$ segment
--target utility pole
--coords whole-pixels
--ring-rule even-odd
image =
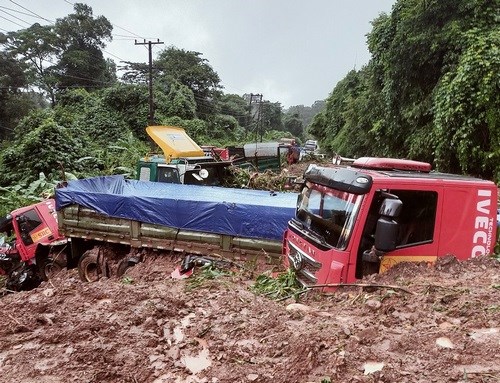
[[[138,42],[135,39],[135,45],[148,45],[149,59],[149,113],[148,122],[150,126],[154,124],[154,107],[153,96],[152,75],[152,45],[157,44],[163,44],[163,42],[160,42],[158,38],[156,42],[150,41],[152,40],[146,41],[145,38],[143,42]]]
[[[250,94],[250,113],[252,113],[252,104],[258,103],[257,110],[257,112],[252,115],[252,120],[255,120],[255,114],[257,114],[255,133],[255,139],[257,143],[257,141],[260,133],[260,140],[262,141],[262,132],[261,134],[260,132],[261,128],[261,119],[262,99],[263,95],[261,94]]]

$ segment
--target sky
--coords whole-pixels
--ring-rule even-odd
[[[246,93],[262,94],[264,100],[281,103],[285,107],[297,105],[311,106],[315,101],[326,99],[337,83],[352,69],[359,69],[369,61],[370,55],[366,43],[366,36],[371,30],[371,21],[383,13],[390,13],[395,0],[152,0],[81,0],[92,8],[94,16],[105,16],[113,25],[113,41],[107,44],[104,55],[116,61],[148,62],[148,52],[146,46],[134,43],[151,40],[165,43],[153,45],[153,59],[161,50],[171,46],[201,53],[219,76],[225,93],[242,95]],[[73,12],[74,1],[64,0],[0,0],[0,32],[13,31],[26,28],[34,23],[48,24]]]

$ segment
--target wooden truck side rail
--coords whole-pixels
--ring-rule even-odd
[[[173,252],[187,253],[203,255],[217,254],[232,259],[247,259],[258,256],[264,256],[276,261],[281,258],[282,245],[281,241],[262,239],[238,237],[229,235],[181,229],[122,218],[111,217],[80,205],[74,204],[63,208],[58,211],[59,232],[69,238],[128,245],[134,248],[150,248]]]

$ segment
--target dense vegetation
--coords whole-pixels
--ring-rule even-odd
[[[326,109],[315,118],[309,131],[322,142],[323,148],[351,157],[371,155],[402,157],[432,162],[439,170],[476,175],[496,180],[500,178],[500,7],[500,0],[398,0],[390,15],[383,14],[373,21],[373,28],[368,37],[368,45],[373,59],[359,71],[352,71],[338,83],[326,101]]]

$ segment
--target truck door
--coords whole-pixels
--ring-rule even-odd
[[[360,278],[364,275],[379,271],[384,271],[396,263],[404,261],[435,261],[438,252],[437,233],[439,229],[437,225],[438,199],[438,191],[432,190],[403,190],[386,189],[377,191],[372,201],[362,235],[362,239],[357,254],[356,278]],[[369,265],[367,259],[363,260],[363,252],[370,249],[374,244],[376,224],[379,217],[379,209],[386,194],[393,195],[402,202],[401,214],[395,219],[398,225],[398,232],[395,250],[383,255],[380,262],[375,265]]]
[[[44,238],[52,235],[51,229],[45,224],[37,210],[34,208],[20,214],[15,218],[18,240],[16,241],[16,245],[23,261],[27,261],[34,258],[37,244]]]

